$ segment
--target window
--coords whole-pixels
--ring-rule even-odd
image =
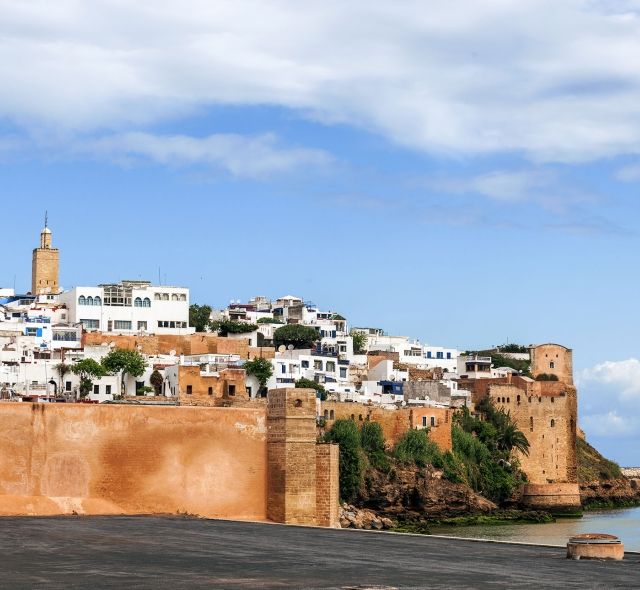
[[[443,353],[444,352],[437,352],[436,354],[436,358],[438,359],[442,359],[444,358]]]
[[[112,390],[112,386],[110,385],[106,385],[105,388],[105,394],[107,395],[111,395]]]
[[[134,307],[142,307],[142,300],[140,297],[136,297],[134,301]]]
[[[436,425],[436,420],[434,416],[431,416],[430,419],[430,425],[431,427],[435,427]]]
[[[212,396],[213,394],[213,388],[214,387],[210,386],[208,388],[208,395]]]
[[[65,384],[65,391],[70,392],[72,389],[72,382],[70,381],[66,381]]]
[[[95,296],[93,301],[95,306],[101,306],[102,304],[102,302],[101,297],[97,296]]]
[[[80,319],[80,322],[86,330],[98,330],[99,328],[99,320],[95,319]]]
[[[330,410],[330,420],[334,420],[335,419],[335,415],[334,410]]]
[[[137,323],[137,327],[138,331],[146,331],[147,329],[147,322],[145,321],[138,321]]]
[[[228,395],[231,396],[235,396],[236,391],[236,387],[235,384],[229,384],[228,387]]]
[[[119,320],[115,320],[114,322],[114,326],[115,330],[131,330],[132,328],[132,323],[131,321]]]
[[[551,427],[555,427],[555,420],[553,419],[552,418],[550,423]]]
[[[555,363],[554,361],[550,361],[549,366],[550,369],[555,369]]]
[[[424,416],[422,418],[422,426],[426,428],[427,426],[427,418],[428,417]]]
[[[178,301],[178,295],[176,294],[172,294],[171,296],[171,300],[174,301]]]
[[[341,367],[340,370],[340,378],[344,378],[343,379],[347,377],[347,370],[345,367]]]
[[[307,360],[302,360],[301,363],[301,367],[304,368],[309,368],[309,361]]]
[[[323,365],[321,360],[315,360],[314,363],[314,369],[317,370],[321,370],[323,369]]]
[[[154,296],[154,300],[156,300],[158,301],[162,299],[161,294],[159,293],[155,293]]]
[[[530,431],[533,432],[534,426],[534,421],[533,417],[530,417]]]
[[[86,300],[86,304],[90,306],[93,306],[94,304],[94,300],[92,296],[88,296]]]
[[[145,297],[142,302],[142,307],[148,308],[151,307],[151,300],[147,297]]]
[[[86,305],[86,300],[85,296],[81,295],[78,299],[78,305]]]
[[[446,354],[446,358],[449,359],[453,358],[452,357],[452,356],[451,352],[447,352]]]
[[[326,410],[325,408],[324,413],[324,419],[325,421],[329,419],[329,410]]]
[[[94,394],[99,395],[99,386],[98,384],[94,384],[93,388],[93,392]]]
[[[326,371],[329,372],[335,372],[335,362],[331,361],[327,361],[326,366]]]
[[[169,294],[167,293],[162,293],[162,300],[165,301],[169,301]]]
[[[283,364],[281,366],[281,373],[284,374],[286,373],[286,366],[287,365]]]
[[[427,358],[430,358],[428,359],[432,358],[432,353],[431,351],[427,351]]]
[[[250,397],[252,396],[252,387],[250,386],[246,386],[246,392],[249,398]]]
[[[187,395],[191,395],[192,393],[192,385],[187,385],[186,390]]]

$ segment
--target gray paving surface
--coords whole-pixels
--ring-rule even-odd
[[[250,588],[325,588],[348,589],[383,588],[559,588],[640,588],[640,555],[628,555],[624,562],[566,561],[562,549],[497,544],[380,533],[287,527],[276,525],[159,517],[79,517],[75,518],[0,518],[0,587],[13,589],[28,588],[148,588],[152,589],[207,588],[239,589]]]

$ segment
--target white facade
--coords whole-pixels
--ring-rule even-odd
[[[189,290],[181,287],[155,286],[143,281],[125,281],[116,285],[104,285],[96,287],[77,287],[61,294],[59,300],[67,306],[71,323],[81,323],[85,330],[127,334],[136,333],[180,335],[192,333],[196,330],[189,326]]]

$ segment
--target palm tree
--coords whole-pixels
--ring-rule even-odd
[[[530,444],[524,433],[519,429],[509,412],[503,414],[503,419],[501,419],[498,427],[497,444],[499,449],[510,454],[514,450],[528,456],[529,452]]]

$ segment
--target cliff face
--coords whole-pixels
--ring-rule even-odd
[[[441,478],[443,473],[430,467],[422,468],[411,466],[397,466],[388,473],[371,470],[367,472],[359,504],[380,514],[394,518],[408,519],[441,518],[471,514],[486,513],[496,509],[496,505],[473,491],[465,485],[452,483]]]
[[[607,459],[580,436],[577,440],[578,472],[582,504],[586,507],[590,505],[608,507],[630,505],[640,503],[640,480],[632,478],[625,477],[617,464]]]

